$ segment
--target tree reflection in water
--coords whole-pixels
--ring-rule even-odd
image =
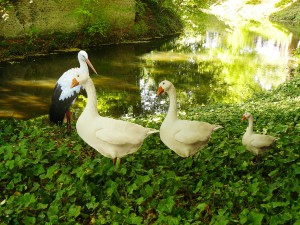
[[[159,82],[165,79],[170,80],[176,87],[178,98],[178,105],[182,110],[196,105],[209,104],[216,102],[239,102],[251,97],[254,93],[272,88],[289,79],[289,65],[292,51],[299,42],[299,38],[274,27],[262,26],[256,23],[251,23],[240,28],[230,29],[214,17],[207,17],[205,25],[202,20],[195,18],[196,23],[191,26],[186,26],[181,36],[168,39],[151,41],[147,43],[111,45],[88,50],[89,56],[100,76],[92,75],[97,91],[100,115],[118,117],[125,115],[136,116],[158,112],[166,112],[168,104],[160,104],[168,97],[156,98],[155,96]],[[2,80],[0,87],[0,118],[14,117],[19,118],[29,118],[41,115],[47,114],[52,90],[57,79],[67,69],[77,66],[76,52],[68,52],[41,57],[32,58],[15,63],[1,63],[0,68],[0,76]],[[80,113],[85,104],[84,92],[82,96],[77,102],[77,114]]]

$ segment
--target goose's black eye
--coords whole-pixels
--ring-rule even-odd
[[[80,77],[80,75],[77,75],[77,77]]]
[[[165,85],[165,82],[163,82],[163,85]]]

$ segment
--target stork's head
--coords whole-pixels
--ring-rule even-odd
[[[75,75],[72,81],[71,88],[72,88],[80,84],[82,84],[90,78],[89,75],[89,73],[79,73]],[[80,63],[80,64],[85,63],[97,74],[97,73],[92,64],[89,60],[88,58],[88,54],[85,51],[81,50],[78,54],[78,59]]]
[[[82,50],[78,52],[78,60],[80,61],[84,61],[85,63],[86,59],[88,59],[88,55],[86,51]]]
[[[78,57],[79,62],[83,62],[87,63],[90,68],[97,74],[98,74],[94,68],[92,64],[88,58],[88,54],[83,50],[81,50],[80,52],[79,50]]]
[[[248,112],[245,112],[242,118],[243,121],[250,118],[251,117],[253,116]]]
[[[167,92],[171,89],[170,88],[174,87],[172,83],[169,81],[166,80],[162,81],[159,85],[158,91],[157,92],[157,96],[158,96],[163,93],[166,92]]]

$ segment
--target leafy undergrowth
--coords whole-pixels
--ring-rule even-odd
[[[0,133],[0,224],[300,224],[300,203],[299,199],[300,187],[300,78],[287,83],[270,93],[256,96],[249,102],[238,105],[223,105],[203,106],[179,112],[181,118],[206,121],[223,125],[224,129],[215,132],[206,148],[191,158],[181,158],[169,150],[160,140],[158,133],[148,137],[138,152],[123,158],[121,165],[114,167],[110,159],[104,157],[88,146],[79,138],[75,131],[70,135],[65,134],[65,127],[49,126],[47,116],[27,121],[0,121],[1,128]],[[246,110],[254,114],[255,131],[271,134],[280,137],[272,149],[256,163],[254,157],[241,145],[241,138],[248,124],[241,122],[241,117]],[[165,115],[157,115],[146,118],[137,118],[130,120],[145,126],[158,128]]]

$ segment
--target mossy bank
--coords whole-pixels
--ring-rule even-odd
[[[8,11],[9,19],[0,21],[0,60],[6,60],[18,57],[22,57],[38,53],[48,53],[55,50],[70,48],[88,48],[99,45],[126,42],[131,42],[171,35],[175,34],[181,31],[182,25],[180,18],[170,6],[153,0],[119,0],[107,1],[101,0],[97,1],[93,0],[70,0],[66,1],[58,0],[50,0],[46,2],[35,1],[30,2],[23,0],[11,3],[12,8]]]
[[[300,3],[299,1],[295,1],[285,0],[286,1],[282,1],[281,0],[282,4],[278,3],[277,7],[282,10],[280,10],[270,15],[270,20],[275,22],[286,23],[291,23],[299,27],[298,28],[299,30],[300,22]],[[286,7],[284,3],[288,3]]]

